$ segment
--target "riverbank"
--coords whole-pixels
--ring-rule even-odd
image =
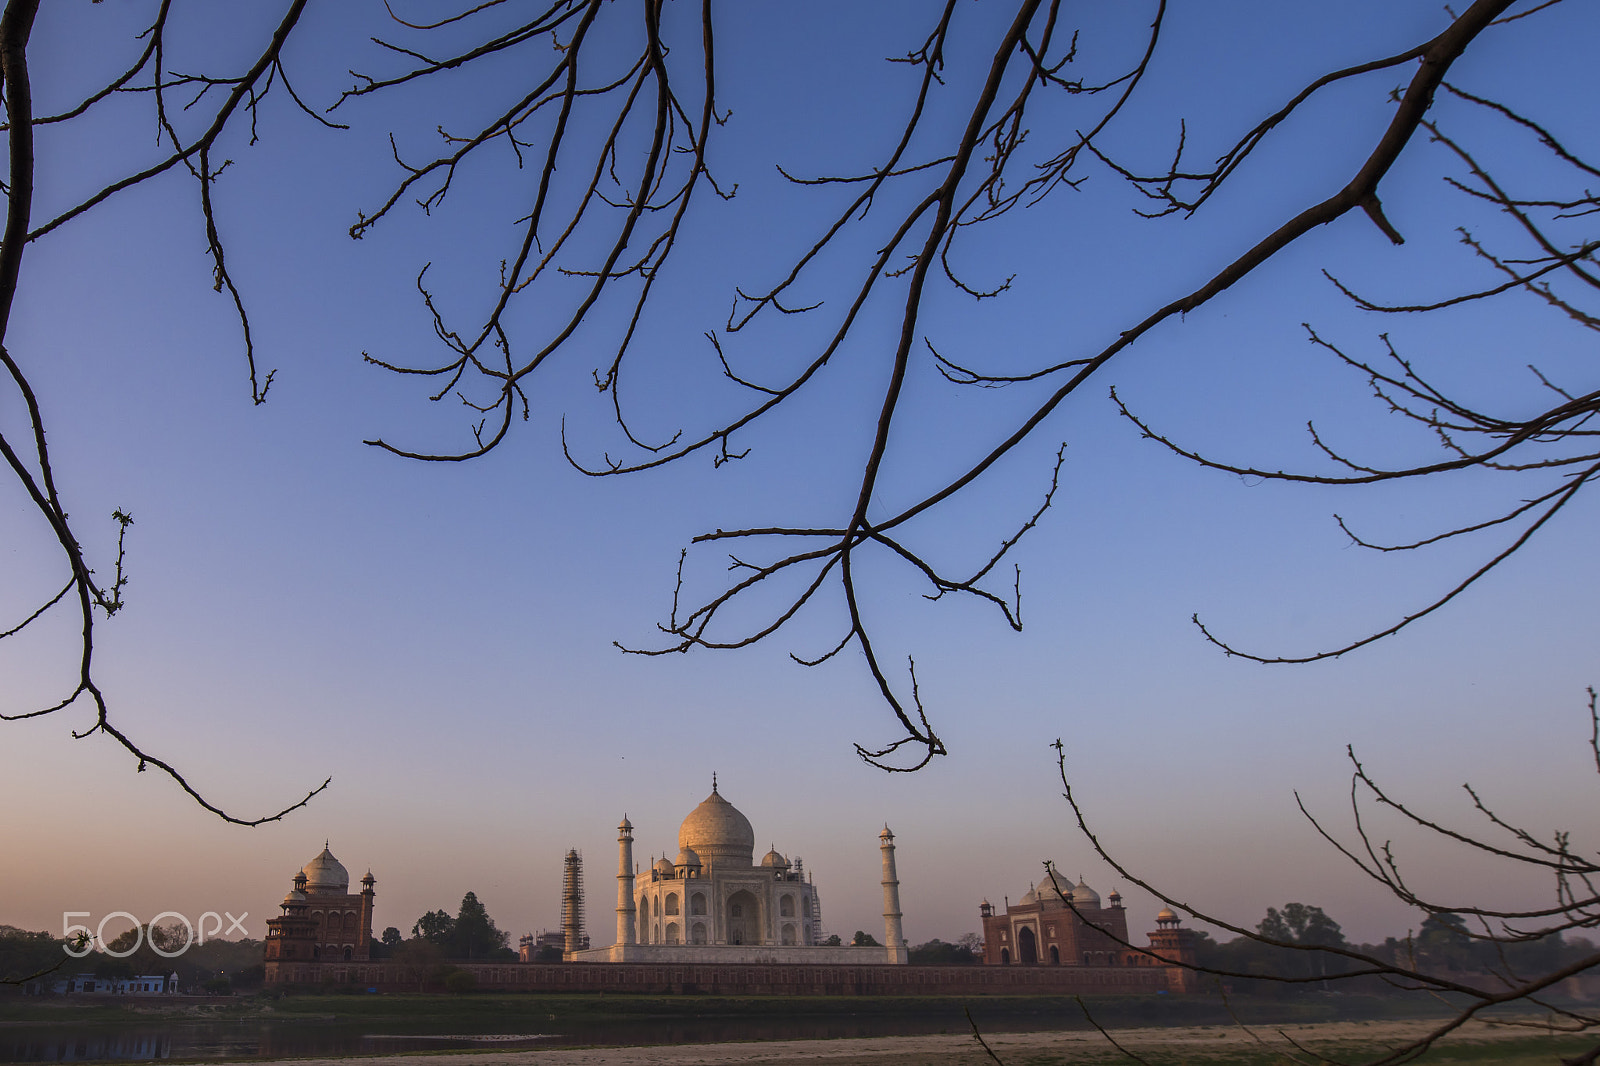
[[[935,1035],[638,1047],[560,1048],[507,1052],[455,1052],[439,1057],[443,1066],[768,1066],[821,1062],[827,1066],[992,1066],[994,1061],[970,1034]],[[1437,1022],[1414,1020],[1314,1023],[1253,1030],[1232,1025],[1124,1029],[1112,1034],[1120,1045],[1148,1060],[1212,1066],[1258,1066],[1283,1062],[1289,1053],[1302,1061],[1317,1056],[1344,1061],[1361,1061],[1421,1037]],[[1577,1054],[1596,1042],[1513,1025],[1472,1023],[1443,1040],[1424,1061],[1431,1063],[1493,1063],[1497,1066],[1546,1066],[1560,1056]],[[1101,1033],[1082,1031],[984,1034],[985,1041],[1005,1066],[1079,1066],[1130,1062]],[[415,1053],[396,1057],[260,1060],[255,1066],[360,1066],[417,1065]]]
[[[1154,1061],[1247,1064],[1285,1061],[1236,1024],[1240,1018],[1270,1043],[1290,1047],[1277,1033],[1286,1032],[1327,1045],[1329,1056],[1360,1062],[1366,1050],[1403,1043],[1439,1023],[1447,1008],[1436,1001],[1311,994],[1284,1000],[1190,996],[1062,998],[984,997],[975,999],[897,998],[542,996],[496,994],[471,996],[315,995],[198,1000],[133,1000],[122,997],[0,1000],[0,1063],[50,1061],[294,1062],[299,1066],[339,1062],[384,1063],[430,1053],[444,1066],[625,1066],[656,1062],[696,1064],[826,1061],[832,1066],[991,1062],[971,1036],[969,1014],[1009,1066],[1048,1066],[1054,1062],[1118,1062],[1115,1051],[1085,1017],[1085,1008],[1120,1041],[1149,1051]],[[1451,1039],[1461,1057],[1436,1061],[1552,1062],[1550,1037],[1503,1026],[1475,1025],[1469,1037]],[[1584,1047],[1574,1041],[1561,1052],[1574,1055]]]

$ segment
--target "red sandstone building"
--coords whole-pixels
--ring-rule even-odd
[[[1046,881],[1030,889],[1015,906],[1007,901],[1004,913],[998,913],[986,899],[979,907],[984,939],[984,964],[993,965],[1108,967],[1164,966],[1195,963],[1194,932],[1182,928],[1179,918],[1168,908],[1157,914],[1157,930],[1148,934],[1149,944],[1144,950],[1134,946],[1129,938],[1126,913],[1119,894],[1113,891],[1104,907],[1098,894],[1081,879],[1076,885],[1049,867]],[[1194,973],[1172,967],[1181,977],[1182,990],[1191,990]]]
[[[282,962],[364,961],[370,958],[375,880],[369,870],[362,880],[362,892],[349,893],[349,875],[325,844],[325,849],[294,876],[293,887],[282,903],[283,915],[269,920],[264,950],[269,979]]]

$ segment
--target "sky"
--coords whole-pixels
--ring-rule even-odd
[[[485,114],[519,71],[508,64],[340,107],[345,132],[318,127],[275,92],[214,193],[231,266],[251,309],[260,366],[278,370],[266,404],[252,407],[230,302],[214,292],[192,183],[179,176],[125,193],[30,248],[7,343],[40,392],[67,506],[102,574],[114,559],[113,507],[130,511],[127,606],[98,633],[98,674],[118,725],[228,810],[252,816],[285,806],[331,776],[329,789],[279,824],[225,826],[103,737],[71,738],[92,721],[86,708],[0,726],[0,923],[59,931],[63,913],[233,913],[259,938],[295,872],[327,842],[353,875],[374,872],[380,929],[477,895],[512,936],[557,927],[562,854],[584,853],[593,942],[610,943],[616,822],[633,821],[638,859],[677,850],[676,827],[717,781],[758,837],[813,871],[830,932],[881,931],[877,832],[893,827],[910,942],[977,932],[979,901],[1018,900],[1048,861],[1126,899],[1136,937],[1161,905],[1097,859],[1062,799],[1054,741],[1097,838],[1132,871],[1187,902],[1245,926],[1290,900],[1322,906],[1356,941],[1401,935],[1421,921],[1321,842],[1295,804],[1348,831],[1348,744],[1393,792],[1450,824],[1477,827],[1462,781],[1543,836],[1584,825],[1594,783],[1583,689],[1596,681],[1594,501],[1581,498],[1518,555],[1447,609],[1361,652],[1313,665],[1269,667],[1225,656],[1198,636],[1192,613],[1247,648],[1299,654],[1382,627],[1446,589],[1506,542],[1501,537],[1395,557],[1352,548],[1331,514],[1380,540],[1423,537],[1530,491],[1489,475],[1357,490],[1247,482],[1173,457],[1116,415],[1105,385],[1173,438],[1241,463],[1315,468],[1306,422],[1363,455],[1433,457],[1305,332],[1375,357],[1379,334],[1465,395],[1522,411],[1541,397],[1526,363],[1587,392],[1593,337],[1524,297],[1419,320],[1360,313],[1321,271],[1406,303],[1493,283],[1455,231],[1507,232],[1443,184],[1451,165],[1437,146],[1415,144],[1383,186],[1401,248],[1354,215],[1310,236],[1208,307],[1151,333],[978,485],[919,525],[916,543],[940,564],[966,570],[1038,506],[1057,446],[1068,445],[1055,505],[1010,556],[1022,568],[1024,631],[971,603],[927,603],[912,575],[875,557],[862,581],[886,663],[915,658],[922,702],[951,753],[915,774],[884,774],[853,753],[896,736],[858,653],[802,668],[841,635],[839,598],[826,596],[773,639],[743,651],[636,658],[615,649],[658,641],[681,548],[709,528],[835,522],[854,499],[897,314],[893,287],[871,304],[823,386],[736,443],[751,455],[715,470],[706,455],[628,478],[586,478],[562,458],[562,432],[580,460],[621,453],[608,402],[591,385],[627,307],[604,301],[542,379],[504,446],[472,463],[418,464],[361,443],[462,447],[471,438],[466,410],[361,361],[425,362],[439,350],[414,282],[421,265],[451,314],[481,314],[535,180],[500,156],[471,168],[430,216],[408,205],[356,243],[345,231],[398,180],[388,134],[408,159],[438,150],[436,128]],[[622,386],[645,434],[706,425],[734,399],[702,334],[724,323],[735,286],[771,285],[843,203],[835,187],[791,187],[775,170],[832,175],[873,166],[911,103],[912,68],[882,61],[919,45],[933,14],[921,3],[730,7],[718,29],[718,97],[731,111],[710,158],[732,201],[698,201]],[[1014,369],[1091,352],[1347,179],[1390,115],[1387,94],[1410,70],[1361,78],[1320,95],[1194,218],[1147,221],[1107,172],[970,236],[959,261],[986,284],[1016,276],[1004,297],[978,303],[947,288],[928,304],[927,337],[958,361]],[[1406,48],[1444,26],[1437,3],[1238,3],[1179,6],[1111,148],[1152,169],[1169,161],[1180,115],[1197,153],[1223,145],[1323,70]],[[1594,8],[1568,4],[1496,30],[1452,75],[1575,139],[1599,120],[1583,53],[1599,28]],[[874,504],[888,514],[984,451],[1040,392],[955,389],[921,359],[908,377],[904,420]],[[42,11],[31,51],[38,110],[58,108],[129,57],[144,8],[72,1]],[[40,218],[156,152],[146,101],[134,98],[40,135]],[[401,69],[367,37],[391,31],[381,4],[313,5],[285,63],[303,100],[330,104],[358,71]],[[739,365],[774,374],[808,356],[895,206],[894,202],[801,286],[822,311],[767,320],[728,345]],[[1463,904],[1543,905],[1552,887],[1380,823],[1422,885]],[[9,482],[0,487],[0,623],[24,616],[66,578],[37,519]],[[241,70],[276,16],[233,1],[184,7],[170,68]],[[51,702],[73,676],[74,619],[64,613],[0,644],[5,711]],[[958,123],[1002,16],[965,5],[935,128]],[[1091,15],[1079,45],[1090,74],[1121,61],[1146,12]],[[1042,110],[1030,134],[1043,146],[1069,138],[1073,113]],[[1448,103],[1440,111],[1498,151],[1499,129]],[[701,551],[686,570],[691,589],[719,580],[725,558]],[[514,313],[531,336],[551,307],[528,299]]]

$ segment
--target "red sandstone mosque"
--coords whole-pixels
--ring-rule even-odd
[[[265,955],[269,975],[277,960],[350,962],[369,960],[372,937],[375,880],[369,870],[362,880],[362,892],[350,894],[348,871],[331,853],[327,841],[323,850],[293,878],[293,886],[282,903],[283,916],[267,920]]]
[[[1126,913],[1120,895],[1113,890],[1103,907],[1100,896],[1080,878],[1076,886],[1049,864],[1045,881],[1031,887],[1015,906],[1007,900],[1004,913],[997,913],[987,899],[980,904],[985,965],[1116,967],[1121,966],[1165,966],[1164,959],[1191,966],[1195,961],[1195,937],[1168,907],[1157,913],[1157,930],[1149,934],[1149,945],[1143,949],[1134,946],[1129,938]],[[1192,971],[1181,971],[1192,978]]]

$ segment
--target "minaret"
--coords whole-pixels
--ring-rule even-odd
[[[617,920],[616,943],[623,946],[636,944],[636,907],[634,899],[634,866],[632,856],[632,825],[625,816],[619,825],[619,863],[617,899]]]
[[[370,945],[372,940],[375,888],[375,880],[370,869],[361,880],[363,888],[361,892],[359,943],[355,947],[354,958],[364,960],[370,958]]]
[[[583,908],[582,859],[576,849],[570,849],[565,857],[562,900],[562,924],[564,936],[564,955],[569,956],[582,949]]]
[[[902,931],[902,917],[898,893],[899,884],[895,865],[893,835],[887,824],[880,835],[882,859],[882,879],[887,963],[902,964],[908,962],[908,955]]]

